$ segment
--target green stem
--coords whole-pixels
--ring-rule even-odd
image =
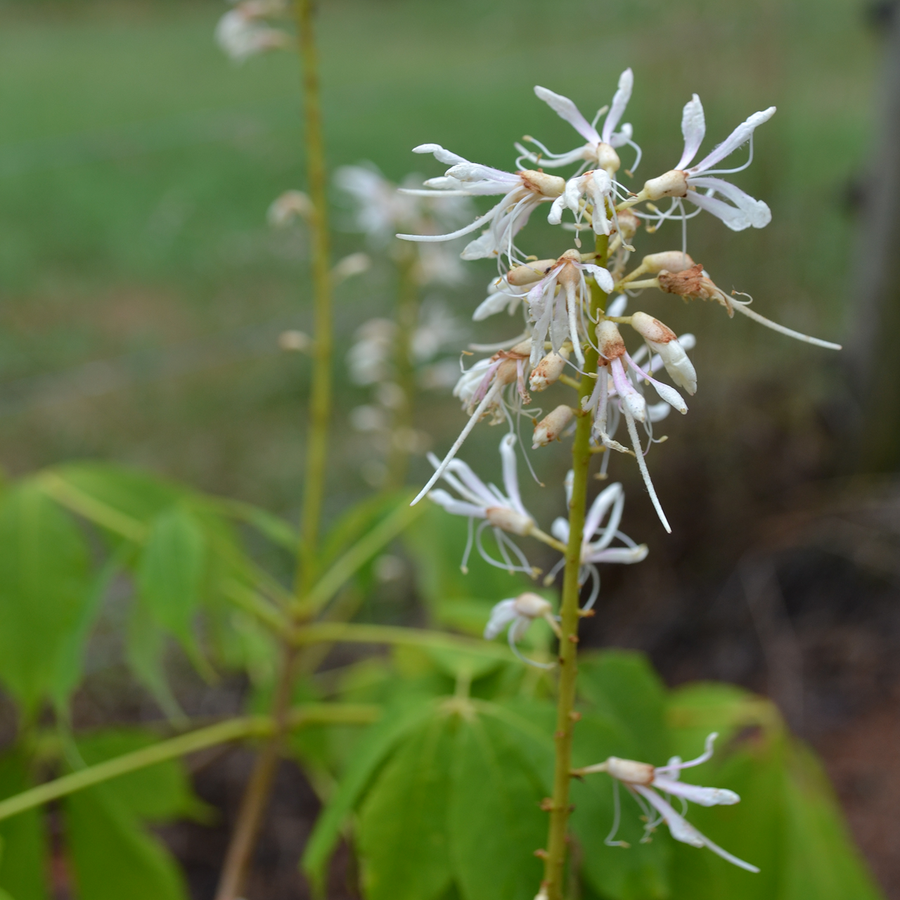
[[[398,301],[396,315],[397,331],[395,363],[397,383],[402,393],[399,406],[394,410],[386,487],[395,489],[403,486],[406,480],[410,454],[409,439],[414,424],[415,364],[413,353],[413,343],[419,315],[419,287],[415,276],[416,254],[412,247],[404,247],[402,257],[398,264]]]
[[[275,722],[267,717],[257,716],[233,719],[187,733],[75,772],[36,787],[0,802],[0,820],[2,820],[76,792],[159,763],[182,757],[209,747],[252,736],[262,737],[274,733]],[[288,714],[288,727],[300,727],[310,724],[368,723],[377,719],[380,713],[377,707],[366,705],[334,705],[322,704],[295,708]]]
[[[333,336],[330,255],[327,209],[327,180],[319,92],[318,62],[313,25],[313,0],[295,0],[294,7],[302,65],[305,112],[308,189],[313,208],[309,217],[312,248],[312,272],[314,311],[314,345],[311,393],[307,422],[306,458],[292,625],[300,621],[297,613],[316,579],[320,525],[328,458],[328,441],[332,399]],[[241,894],[282,751],[282,746],[298,663],[298,652],[286,634],[282,640],[280,673],[275,685],[272,709],[273,730],[257,758],[244,794],[216,893],[216,900],[235,900]]]
[[[592,416],[581,412],[581,400],[592,393],[594,380],[583,376],[579,387],[578,418],[572,453],[573,483],[569,517],[569,538],[566,553],[561,606],[558,701],[555,741],[555,765],[543,888],[549,900],[562,900],[567,852],[567,828],[570,811],[569,798],[572,741],[575,723],[578,717],[575,711],[579,609],[581,553],[586,508],[589,468],[592,455],[590,447]],[[591,296],[591,318],[595,319],[604,308],[607,295],[594,284]],[[598,352],[589,345],[585,353],[584,372],[596,372],[598,365]],[[606,266],[608,238],[601,236],[597,240],[597,265]]]
[[[300,574],[298,581],[298,596],[302,596],[314,577],[323,496],[328,458],[328,436],[332,399],[332,374],[333,340],[330,255],[327,208],[327,179],[319,93],[318,61],[313,24],[313,0],[296,0],[295,7],[299,46],[303,69],[303,89],[305,109],[308,189],[312,204],[310,223],[312,246],[312,266],[315,325],[311,398],[308,416],[307,445],[303,504],[301,517]]]

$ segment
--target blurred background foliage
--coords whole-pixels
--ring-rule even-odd
[[[273,231],[266,223],[267,206],[285,189],[304,187],[298,63],[287,53],[231,64],[214,45],[211,32],[225,5],[211,0],[0,0],[0,461],[11,478],[85,457],[133,465],[294,518],[299,497],[308,359],[277,349],[280,332],[311,325],[304,230]],[[693,91],[703,98],[711,141],[720,140],[751,112],[775,103],[780,112],[758,133],[755,162],[740,185],[770,204],[774,221],[764,231],[734,235],[708,216],[689,223],[689,250],[721,286],[751,293],[760,312],[802,331],[841,341],[852,319],[861,180],[877,123],[873,103],[881,46],[867,6],[845,0],[762,0],[756,3],[644,0],[615,4],[585,0],[429,3],[424,0],[326,0],[318,11],[326,137],[331,167],[370,159],[396,182],[410,171],[439,174],[435,162],[409,153],[419,142],[436,141],[471,159],[506,169],[513,165],[512,141],[530,132],[553,148],[569,145],[569,129],[531,93],[535,83],[569,96],[586,112],[607,101],[620,70],[631,65],[637,82],[628,115],[645,155],[635,182],[670,167],[680,151],[680,109]],[[606,606],[588,631],[588,642],[644,649],[670,683],[716,676],[771,694],[792,726],[820,748],[862,845],[890,896],[900,897],[900,859],[891,819],[900,796],[900,768],[874,751],[900,737],[896,716],[900,502],[891,483],[849,480],[842,364],[826,352],[803,347],[711,307],[648,296],[646,308],[681,332],[696,332],[700,390],[686,419],[666,422],[672,439],[650,457],[656,483],[676,530],[671,539],[661,533],[632,471],[618,467],[631,496],[623,530],[650,544],[653,564],[604,577]],[[123,687],[112,661],[125,622],[113,606],[88,665],[95,686],[74,712],[88,723],[124,709],[134,721],[157,715],[162,696]],[[349,412],[368,397],[348,379],[340,350],[329,517],[365,494],[369,442],[349,427]],[[338,287],[339,347],[347,348],[360,324],[393,308],[392,266],[377,261],[371,271]],[[423,620],[410,574],[401,567],[389,583],[367,571],[365,616],[383,621]],[[173,654],[172,689],[189,712],[233,711],[243,684],[206,686],[179,654]],[[437,391],[420,406],[418,422],[440,452],[464,421],[455,400]],[[437,290],[464,326],[494,271],[484,262],[472,267],[468,286]],[[226,808],[246,773],[246,757],[237,752],[206,787]],[[336,258],[367,247],[351,230],[349,207],[336,191]],[[563,499],[533,486],[529,508],[555,516]],[[466,451],[493,455],[500,433],[478,428]],[[675,226],[644,242],[647,252],[679,245]],[[567,248],[538,228],[529,236],[546,256]],[[535,459],[544,482],[555,483],[566,463]],[[283,808],[284,833],[309,828]],[[446,527],[432,517],[416,535],[422,540]],[[185,846],[184,831],[168,834],[173,846]],[[2,734],[11,733],[12,716],[1,716]],[[488,322],[502,340],[508,323]],[[428,470],[419,459],[413,481]]]

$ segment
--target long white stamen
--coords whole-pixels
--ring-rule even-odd
[[[633,418],[625,407],[623,411],[626,419],[626,424],[641,474],[653,505],[661,522],[669,534],[672,530],[663,511],[654,487],[651,480]]]
[[[455,456],[481,416],[493,401],[504,385],[496,380],[470,417],[468,422],[447,454],[425,486],[409,505],[414,506],[423,498],[439,479]]]
[[[735,301],[731,303],[732,308],[748,317],[773,330],[807,343],[827,349],[842,350],[842,345],[815,338],[798,332],[774,322],[764,317],[748,307],[745,303]]]

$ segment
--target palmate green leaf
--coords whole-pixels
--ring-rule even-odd
[[[33,481],[26,481],[7,493],[0,503],[0,640],[0,679],[28,713],[33,713],[42,699],[53,693],[56,680],[65,667],[64,660],[70,652],[69,637],[78,627],[92,598],[87,551],[83,537],[69,515],[58,508]]]
[[[796,743],[789,753],[787,777],[784,782],[783,804],[785,825],[784,834],[784,859],[777,900],[801,900],[812,896],[820,900],[840,900],[851,897],[855,900],[880,900],[881,896],[851,840],[841,817],[830,786],[818,762],[810,751]]]
[[[135,677],[151,694],[169,720],[183,724],[187,723],[187,718],[170,687],[165,669],[165,657],[168,644],[167,635],[152,618],[146,606],[142,604],[134,604],[127,625],[125,651],[127,663]]]
[[[365,892],[368,900],[438,900],[451,883],[452,875],[447,827],[451,772],[454,759],[455,720],[447,715],[430,718],[425,726],[412,732],[387,763],[368,795],[361,809],[358,840]]]
[[[454,874],[463,900],[531,900],[542,876],[542,865],[533,853],[546,843],[547,815],[539,808],[543,793],[540,780],[520,751],[516,736],[506,724],[489,716],[464,716],[460,719],[453,747],[452,779],[447,827]]]
[[[2,846],[0,857],[0,887],[18,900],[48,900],[49,896],[46,874],[47,834],[43,820],[43,809],[32,809],[0,823],[0,839]],[[34,786],[29,777],[25,762],[19,754],[12,752],[0,758],[0,798],[7,798]]]
[[[669,758],[670,742],[665,720],[666,694],[664,686],[644,655],[633,651],[607,650],[596,654],[586,655],[579,662],[578,693],[600,714],[615,721],[619,727],[620,747],[606,754],[646,761],[661,765]],[[593,761],[602,762],[606,755]]]
[[[175,862],[157,840],[148,835],[123,805],[119,803],[111,792],[94,788],[75,793],[67,797],[63,805],[68,852],[79,897],[94,900],[187,900],[188,894],[184,880]]]
[[[146,526],[159,514],[190,493],[187,489],[147,472],[106,463],[80,462],[49,469],[44,475],[48,476],[47,490],[71,508],[110,531],[121,535],[136,526]]]
[[[325,869],[347,819],[368,787],[375,774],[400,741],[424,721],[433,715],[434,707],[430,696],[400,698],[385,709],[383,717],[360,738],[355,755],[340,782],[339,788],[320,815],[305,849],[301,864],[310,879],[320,886],[323,882]]]
[[[145,605],[154,621],[160,626],[174,634],[195,661],[201,654],[192,627],[194,617],[199,607],[207,550],[205,536],[193,515],[186,509],[176,506],[163,511],[152,520],[137,570],[137,581],[141,603]]]

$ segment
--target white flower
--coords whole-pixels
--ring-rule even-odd
[[[266,16],[276,14],[283,9],[283,3],[278,0],[247,0],[238,4],[221,17],[215,29],[215,38],[220,47],[231,59],[240,62],[253,55],[270,50],[290,46],[290,36],[279,29],[273,28],[261,21]]]
[[[683,414],[687,412],[687,407],[682,397],[673,388],[656,380],[629,355],[616,324],[605,319],[596,327],[601,359],[597,375],[597,383],[591,397],[583,404],[584,410],[595,409],[594,432],[603,445],[619,452],[627,452],[625,447],[613,440],[608,425],[609,412],[610,380],[625,419],[633,450],[643,479],[654,507],[667,532],[671,530],[651,481],[634,421],[643,423],[648,420],[648,409],[645,399],[630,380],[626,367],[640,379],[649,382],[663,401]]]
[[[515,383],[519,395],[525,402],[529,401],[525,386],[525,365],[530,352],[530,339],[515,345],[509,350],[501,350],[489,359],[480,361],[463,373],[452,393],[462,400],[463,408],[469,415],[469,420],[433,475],[410,504],[414,505],[422,499],[441,476],[479,420],[488,414],[492,415],[492,424],[498,424],[504,417],[510,418],[507,401],[503,397],[504,388]]]
[[[510,533],[522,536],[542,534],[522,502],[518,486],[515,450],[516,436],[508,433],[500,442],[500,446],[505,494],[492,484],[485,484],[462,460],[439,461],[432,453],[427,457],[446,483],[456,492],[458,498],[441,489],[429,491],[428,497],[451,514],[465,516],[470,520],[470,533],[462,564],[464,572],[473,541],[471,524],[474,519],[484,520],[474,535],[474,542],[481,556],[492,565],[512,571],[523,571],[531,574],[533,570],[521,551],[504,533]],[[497,561],[487,554],[481,540],[483,529],[492,526],[503,561]],[[506,551],[510,549],[520,562],[516,566]]]
[[[776,110],[774,106],[754,114],[734,130],[731,135],[698,163],[687,168],[696,155],[705,135],[705,120],[701,100],[695,93],[683,110],[682,128],[685,144],[683,155],[673,170],[646,182],[641,192],[629,204],[646,200],[658,200],[665,197],[684,198],[721,219],[731,230],[738,231],[750,227],[762,228],[771,221],[771,211],[765,202],[752,198],[742,190],[726,181],[712,176],[718,174],[733,174],[749,166],[752,159],[752,140],[754,129],[769,120]],[[713,168],[748,141],[751,142],[750,157],[744,165],[734,169],[718,170]]]
[[[549,335],[552,350],[558,354],[566,340],[571,342],[576,359],[581,366],[585,363],[581,344],[589,338],[585,315],[590,306],[590,293],[586,280],[586,274],[592,276],[603,291],[610,293],[613,288],[613,278],[606,269],[591,262],[582,262],[578,250],[568,250],[526,294],[532,326],[531,365],[536,366],[545,354],[544,344]]]
[[[566,183],[562,178],[537,171],[526,170],[510,173],[472,162],[436,144],[422,144],[412,151],[418,153],[432,153],[437,160],[449,166],[444,176],[430,179],[425,182],[425,187],[433,190],[416,190],[408,192],[418,196],[483,196],[503,194],[502,199],[489,211],[464,227],[447,234],[397,234],[400,239],[418,242],[446,241],[468,234],[484,226],[489,226],[481,236],[468,244],[461,254],[463,259],[469,260],[504,255],[511,261],[519,256],[512,241],[518,232],[526,224],[530,215],[539,204],[553,200],[562,194]]]
[[[678,341],[676,334],[659,320],[639,311],[631,316],[631,326],[644,338],[651,350],[658,354],[673,381],[692,395],[696,392],[697,384],[696,372],[682,345]]]
[[[624,492],[621,483],[614,483],[603,490],[594,500],[585,518],[581,552],[581,571],[579,575],[579,584],[584,584],[589,573],[594,581],[591,595],[582,610],[592,609],[599,593],[600,579],[596,564],[635,564],[646,558],[649,549],[644,544],[638,545],[630,538],[619,530],[624,504]],[[560,517],[553,522],[550,533],[564,544],[568,544],[570,532],[568,519]],[[572,476],[572,471],[566,479],[567,502],[571,504]],[[563,559],[549,574],[554,576],[565,563]],[[623,546],[611,546],[614,540],[620,541]]]
[[[591,166],[605,170],[611,176],[619,169],[620,161],[614,148],[629,144],[636,147],[632,141],[632,127],[625,123],[619,132],[615,131],[625,110],[633,88],[633,74],[629,67],[620,76],[617,89],[603,125],[602,132],[598,133],[594,124],[588,122],[570,99],[539,86],[535,86],[535,94],[544,101],[562,118],[571,124],[588,143],[565,154],[554,154],[533,138],[525,138],[541,148],[541,155],[534,154],[519,145],[517,147],[529,161],[538,162],[545,167],[560,167],[582,161],[585,166]]]
[[[515,644],[522,638],[533,621],[538,618],[544,618],[559,637],[560,633],[559,625],[553,615],[551,604],[538,595],[530,592],[525,592],[514,598],[503,600],[494,606],[484,632],[485,639],[491,640],[496,637],[508,626],[508,641],[512,651],[525,663],[540,668],[552,668],[552,664],[540,663],[523,657]]]
[[[758,873],[759,869],[727,852],[701,833],[685,819],[683,813],[676,812],[668,800],[661,796],[654,788],[666,794],[705,806],[738,804],[740,798],[735,792],[725,789],[696,786],[682,783],[679,779],[682,770],[708,761],[713,756],[713,743],[718,734],[712,733],[707,738],[704,753],[695,759],[685,762],[674,756],[666,766],[656,767],[646,763],[612,757],[602,763],[577,770],[572,774],[581,775],[604,771],[627,788],[643,807],[642,798],[650,806],[645,827],[645,840],[649,840],[649,834],[660,821],[665,822],[673,838],[696,847],[707,847],[724,859],[748,871]],[[615,845],[613,838],[618,825],[617,821],[606,843]]]

